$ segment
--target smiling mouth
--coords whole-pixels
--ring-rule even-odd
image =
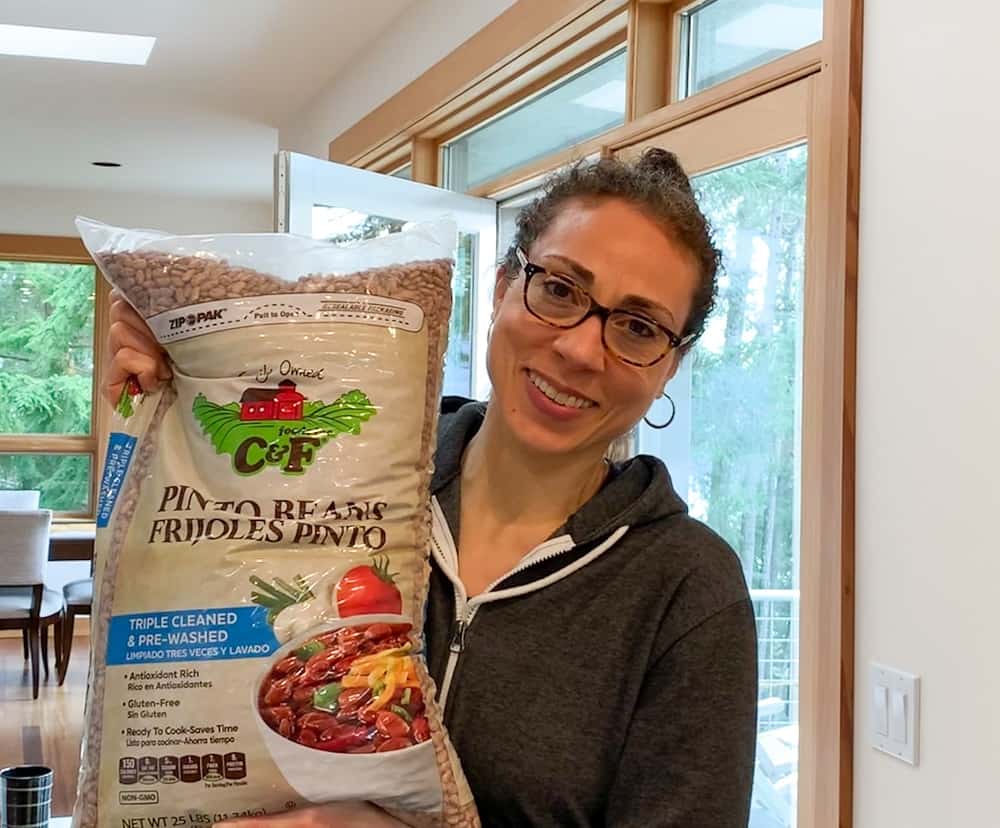
[[[548,398],[558,404],[567,407],[581,409],[593,407],[597,405],[593,400],[564,392],[558,390],[544,379],[529,369],[528,376],[533,385]]]

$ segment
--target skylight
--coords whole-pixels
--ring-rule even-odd
[[[0,54],[9,55],[123,64],[146,65],[156,39],[148,36],[127,35],[25,26],[0,24]]]

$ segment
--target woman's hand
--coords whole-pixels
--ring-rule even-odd
[[[118,292],[114,291],[111,295],[109,318],[109,332],[104,386],[102,392],[112,405],[117,404],[126,380],[132,375],[137,377],[140,385],[144,391],[152,391],[172,376],[165,353],[156,340],[146,323]]]
[[[215,824],[215,828],[400,828],[405,825],[374,805],[363,802],[339,802],[315,807],[303,808],[272,816],[238,819]]]

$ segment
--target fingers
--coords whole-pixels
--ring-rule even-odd
[[[166,356],[144,320],[117,292],[112,292],[109,316],[108,357],[105,374],[105,382],[102,392],[112,405],[116,404],[121,394],[124,383],[130,375],[135,375],[144,391],[154,391],[162,381],[168,380],[172,375]]]
[[[110,303],[109,316],[110,322],[121,321],[125,322],[140,332],[145,332],[147,336],[155,341],[153,335],[145,321],[138,313],[116,289],[110,295]]]
[[[161,376],[164,369],[161,359],[126,346],[116,352],[109,362],[105,375],[104,397],[113,405],[117,404],[125,383],[130,375],[136,376],[142,389],[147,392],[155,390],[166,377]]]

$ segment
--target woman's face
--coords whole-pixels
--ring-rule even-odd
[[[601,453],[617,437],[627,432],[643,415],[678,367],[679,353],[672,350],[662,361],[645,368],[623,363],[603,347],[601,318],[595,314],[573,329],[552,328],[528,312],[524,304],[524,271],[511,280],[504,272],[498,275],[494,303],[494,324],[486,361],[493,388],[493,401],[510,433],[532,451],[557,454],[589,449]],[[548,228],[526,252],[530,262],[570,277],[587,289],[596,301],[607,308],[638,309],[638,299],[656,307],[642,311],[678,335],[684,330],[699,275],[695,258],[634,206],[615,198],[592,203],[576,200],[564,204]],[[572,396],[561,404],[550,398],[558,392]]]

